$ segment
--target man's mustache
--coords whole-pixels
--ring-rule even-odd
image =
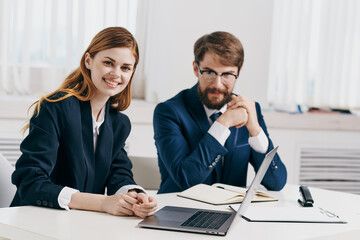
[[[205,91],[208,93],[218,93],[227,94],[226,90],[222,90],[216,89],[212,88],[214,89],[206,89]]]

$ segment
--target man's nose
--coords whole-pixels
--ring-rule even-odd
[[[221,87],[223,85],[222,82],[221,75],[218,74],[214,80],[213,79],[213,84],[211,84],[217,87]]]

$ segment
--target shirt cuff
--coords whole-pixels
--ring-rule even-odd
[[[224,126],[220,123],[216,121],[212,124],[212,125],[208,131],[208,133],[214,137],[222,146],[224,146],[226,141],[229,136],[231,132],[228,128]]]
[[[254,151],[255,149],[255,151],[263,154],[267,152],[269,144],[269,141],[262,128],[261,131],[258,135],[253,137],[249,137],[249,141],[248,139],[249,144]]]
[[[58,203],[61,208],[68,210],[70,210],[68,206],[69,202],[70,203],[72,195],[75,193],[79,192],[79,190],[68,187],[64,187],[60,192],[58,198]]]
[[[118,190],[116,193],[116,194],[119,193],[125,193],[132,189],[139,190],[147,194],[147,191],[146,193],[145,189],[138,185],[132,184],[130,185],[126,185],[122,187],[119,189]]]

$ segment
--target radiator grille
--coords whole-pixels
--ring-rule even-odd
[[[300,171],[299,176],[299,183],[310,186],[315,187],[351,193],[360,194],[360,148],[336,147],[315,147],[300,147],[299,156]]]
[[[7,160],[14,166],[16,162],[19,158],[21,154],[20,149],[20,144],[22,140],[23,139],[17,138],[0,138],[0,153],[2,153]]]

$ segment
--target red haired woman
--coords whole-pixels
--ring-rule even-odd
[[[11,206],[34,205],[53,208],[68,209],[70,208],[106,212],[115,215],[134,215],[145,217],[153,214],[157,206],[156,199],[147,195],[142,187],[135,184],[131,170],[132,164],[124,149],[125,142],[130,132],[131,125],[127,116],[119,112],[126,109],[129,105],[131,100],[131,83],[139,58],[138,45],[132,34],[122,27],[111,27],[103,30],[96,35],[83,55],[79,67],[69,75],[57,90],[34,103],[35,107],[34,113],[25,129],[29,128],[29,133],[20,146],[22,154],[16,164],[16,169],[12,176],[12,181],[17,187],[17,191]]]

